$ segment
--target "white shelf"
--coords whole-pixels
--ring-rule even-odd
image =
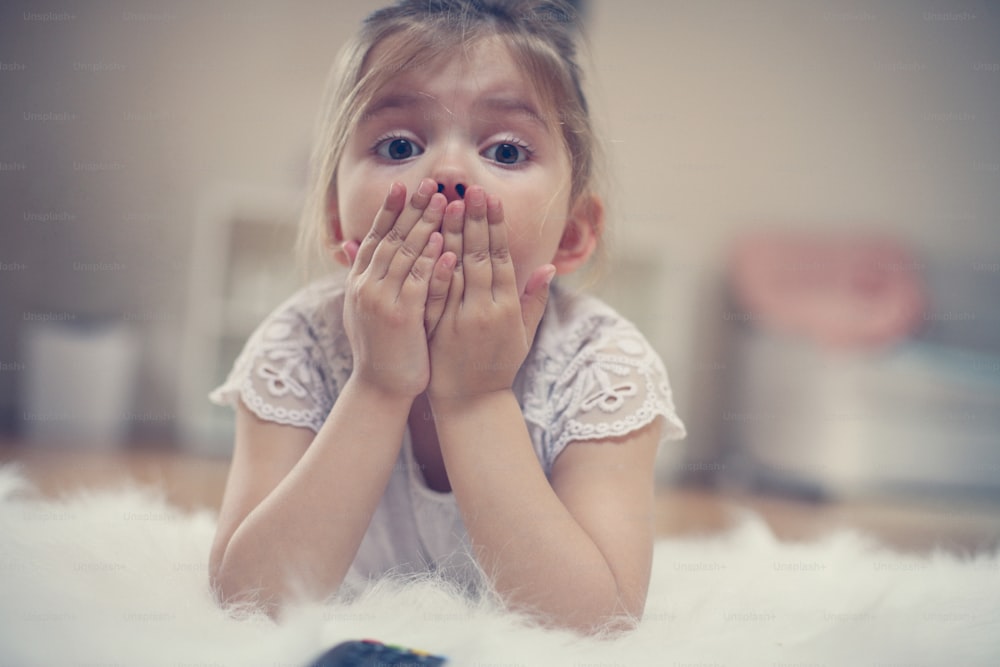
[[[201,454],[226,456],[233,446],[233,409],[214,405],[207,398],[208,393],[225,379],[238,352],[261,320],[295,290],[293,246],[304,194],[299,190],[238,184],[221,184],[209,190],[201,203],[196,221],[180,387],[179,407],[182,438],[188,448]]]

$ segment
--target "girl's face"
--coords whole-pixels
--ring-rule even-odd
[[[501,198],[506,216],[511,255],[521,293],[532,270],[546,263],[554,263],[560,271],[569,272],[583,261],[565,262],[559,246],[573,212],[570,205],[571,167],[561,136],[549,130],[541,115],[543,111],[508,51],[498,39],[484,39],[437,65],[403,71],[378,92],[348,141],[337,171],[335,212],[331,213],[335,239],[360,241],[367,234],[392,182],[400,181],[411,194],[425,176],[442,185],[449,201],[460,197],[465,188],[476,184]],[[578,256],[582,234],[590,255],[595,243],[593,225],[570,221],[575,231],[565,237]],[[374,55],[391,44],[377,46]]]

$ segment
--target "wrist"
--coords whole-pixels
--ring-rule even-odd
[[[505,388],[476,394],[460,395],[434,394],[428,393],[428,398],[431,410],[435,418],[446,417],[452,414],[460,414],[467,415],[479,409],[493,405],[499,402],[510,400],[516,401],[512,388]]]
[[[344,393],[350,392],[359,399],[371,404],[381,410],[386,410],[391,414],[398,410],[407,413],[416,397],[406,392],[387,389],[357,374],[352,374],[348,379],[344,388]],[[386,414],[380,412],[376,414]]]

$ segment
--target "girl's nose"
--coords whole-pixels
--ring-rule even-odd
[[[446,197],[449,202],[458,199],[464,198],[466,187],[463,183],[448,181],[438,183],[438,192],[445,194]]]
[[[444,194],[449,203],[459,199],[463,199],[468,185],[476,154],[462,139],[458,133],[453,133],[447,138],[441,140],[434,150],[434,155],[430,163],[431,167],[429,175],[438,183],[438,191]]]

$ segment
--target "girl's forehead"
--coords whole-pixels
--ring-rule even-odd
[[[420,58],[409,64],[397,67],[380,85],[372,100],[373,105],[382,104],[387,97],[414,96],[434,100],[470,101],[483,96],[500,96],[520,99],[532,105],[536,102],[532,83],[519,67],[506,45],[496,38],[482,38],[472,42],[459,45],[458,50],[445,50],[428,60]],[[391,37],[372,50],[372,63],[378,63],[391,52],[393,46]]]

